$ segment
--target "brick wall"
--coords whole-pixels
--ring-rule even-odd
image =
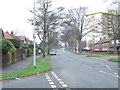
[[[21,49],[17,49],[15,54],[11,54],[11,53],[4,55],[2,55],[2,62],[3,66],[14,63],[18,61],[23,60],[28,57],[32,56],[32,50],[27,48],[28,49],[22,48]]]

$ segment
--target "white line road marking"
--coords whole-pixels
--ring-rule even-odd
[[[92,67],[85,65],[82,66],[92,69]]]
[[[56,88],[56,85],[51,85],[51,88]]]
[[[63,84],[65,83],[61,81],[58,83]]]
[[[117,73],[113,73],[119,78],[120,78],[120,75],[119,77]]]
[[[61,79],[56,79],[59,81],[61,81]]]
[[[53,82],[49,82],[50,85],[55,83],[53,83]]]
[[[62,86],[64,87],[68,87],[67,84],[63,84]]]
[[[110,70],[112,70],[107,64],[106,67]]]
[[[47,79],[49,84],[51,87],[52,88],[56,88],[56,85],[54,85],[54,81],[53,83],[49,76],[47,72],[45,75],[46,75],[46,79]]]
[[[52,72],[50,73],[54,74],[56,73]]]
[[[48,79],[50,79],[50,77],[45,77]]]
[[[110,75],[114,77],[116,77],[118,76],[105,72],[101,70],[99,71],[105,74]]]
[[[59,77],[54,77],[57,79],[59,79]]]
[[[68,87],[67,84],[66,84],[53,72],[51,72],[52,74],[62,86],[62,87],[66,88],[64,87]]]
[[[57,75],[52,75],[55,77],[57,77]]]
[[[53,80],[49,79],[48,79],[49,82]]]

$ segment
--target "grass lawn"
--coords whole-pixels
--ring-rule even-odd
[[[111,61],[120,62],[120,58],[110,58],[109,61]]]
[[[87,57],[100,57],[102,56],[94,55],[87,55]]]
[[[120,56],[117,54],[99,54],[102,55],[109,55],[116,56]]]
[[[34,63],[31,64],[27,67],[19,71],[15,72],[6,73],[0,74],[0,79],[1,79],[9,78],[22,76],[32,74],[39,72],[47,71],[48,70],[52,69],[51,65],[50,64],[50,56],[46,56],[45,58],[37,58],[36,63],[36,69],[34,69],[33,64]],[[44,60],[44,61],[43,62],[43,60]],[[1,77],[2,77],[3,78],[1,78]]]

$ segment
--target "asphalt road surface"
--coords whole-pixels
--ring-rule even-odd
[[[115,62],[111,62],[106,60],[100,60],[86,57],[81,55],[77,55],[66,51],[64,53],[62,50],[57,52],[57,55],[55,55],[51,56],[51,63],[53,70],[47,73],[40,75],[32,77],[28,77],[26,78],[9,81],[6,81],[2,83],[2,87],[5,88],[68,88],[66,87],[71,88],[118,88],[118,79],[120,79],[120,76],[118,75],[118,71],[120,68],[118,68],[118,63]]]

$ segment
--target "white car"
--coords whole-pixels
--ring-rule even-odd
[[[57,52],[55,49],[51,49],[53,50],[50,50],[50,55],[56,55],[56,51]]]

